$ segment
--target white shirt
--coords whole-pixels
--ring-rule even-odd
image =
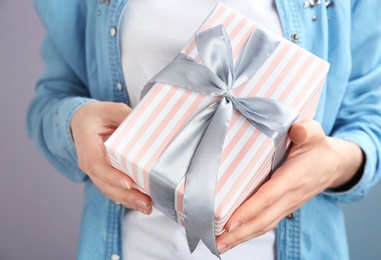
[[[129,0],[123,14],[121,30],[121,51],[123,71],[132,109],[140,101],[140,93],[146,82],[170,62],[184,47],[218,2],[222,2],[279,35],[283,35],[278,15],[275,6],[274,0],[259,0],[255,1],[241,0],[161,0]],[[201,242],[192,256],[189,252],[186,241],[184,228],[155,209],[149,217],[137,211],[131,211],[126,214],[123,225],[123,258],[135,260],[156,259],[216,259]],[[274,229],[263,236],[253,239],[242,244],[222,255],[222,260],[237,259],[275,259],[276,251],[275,242],[276,238]]]

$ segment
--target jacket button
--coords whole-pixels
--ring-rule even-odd
[[[290,220],[294,219],[295,217],[295,213],[292,213],[286,216],[286,218]]]
[[[122,83],[118,82],[116,85],[117,88],[120,92],[123,88],[123,87]]]
[[[114,27],[112,27],[110,31],[110,35],[113,37],[116,36],[117,32],[117,29]]]
[[[120,260],[120,256],[117,254],[112,254],[110,259],[113,260]]]
[[[300,39],[300,38],[299,34],[295,33],[294,32],[291,36],[291,40],[294,42],[298,42]]]

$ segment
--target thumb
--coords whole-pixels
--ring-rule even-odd
[[[101,113],[103,114],[103,119],[106,120],[108,125],[116,126],[116,127],[120,125],[129,114],[130,114],[132,110],[130,107],[123,103],[105,102],[104,106]]]
[[[296,123],[292,125],[290,129],[288,134],[292,142],[297,146],[304,145],[321,141],[323,137],[325,137],[324,131],[323,130],[321,126],[317,121],[313,120],[310,121],[302,123]]]

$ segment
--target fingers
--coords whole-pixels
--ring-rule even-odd
[[[98,178],[102,180],[104,182],[115,187],[117,187],[122,188],[126,190],[130,190],[132,188],[133,182],[127,175],[115,169],[109,165],[104,161],[97,161],[86,166],[86,172],[89,176],[93,176]]]
[[[152,203],[150,197],[133,188],[133,181],[125,174],[119,171],[108,164],[105,158],[105,150],[102,142],[99,143],[99,137],[98,139],[98,145],[94,139],[92,144],[88,146],[90,150],[84,162],[79,162],[83,171],[90,177],[93,182],[101,191],[104,194],[109,198],[114,201],[122,204],[126,207],[134,209],[148,215],[152,212]]]
[[[220,254],[235,246],[251,239],[262,235],[274,228],[284,217],[290,214],[299,208],[299,205],[307,199],[305,197],[299,196],[297,192],[290,192],[276,199],[268,190],[267,190],[256,197],[257,193],[236,211],[232,216],[226,226],[227,231],[217,238],[217,244]],[[267,198],[272,198],[269,200],[265,199]]]
[[[216,240],[219,253],[221,254],[234,247],[253,238],[263,235],[267,232],[273,229],[287,214],[280,211],[278,205],[277,207],[273,207],[266,210],[254,218],[238,227],[232,232],[226,232],[219,236]],[[289,212],[292,213],[292,211]]]
[[[117,170],[107,163],[106,158],[106,152],[103,144],[103,140],[100,136],[88,133],[85,133],[81,138],[77,145],[78,159],[79,166],[81,170],[90,176],[95,176],[101,179],[105,182],[111,185],[122,188],[127,189],[131,189],[133,183],[131,179],[125,174]]]
[[[252,238],[262,235],[276,226],[278,222],[301,206],[308,198],[299,193],[299,189],[303,184],[303,179],[299,181],[300,172],[286,163],[273,174],[271,179],[260,187],[257,192],[234,212],[225,226],[226,232],[218,238],[217,242],[221,249],[225,250],[233,247]]]
[[[152,203],[150,197],[132,188],[134,182],[128,176],[109,165],[106,160],[106,151],[100,137],[91,138],[88,136],[82,140],[89,145],[86,146],[89,152],[85,153],[79,162],[80,168],[90,177],[93,182],[101,191],[104,194],[109,198],[114,201],[122,204],[126,207],[134,209],[148,215],[152,213]],[[88,139],[92,139],[92,142]]]
[[[286,194],[291,191],[299,188],[304,180],[297,176],[303,176],[303,168],[297,167],[287,162],[273,174],[271,180],[267,182],[247,201],[240,207],[235,212],[227,223],[225,227],[227,231],[234,229],[238,225],[246,222],[261,212],[270,207],[282,198]],[[301,145],[316,141],[321,139],[321,136],[325,136],[323,131],[319,123],[315,121],[310,121],[302,124],[294,124],[289,131],[289,136],[296,145]]]
[[[275,204],[290,190],[289,186],[285,184],[284,178],[274,176],[271,180],[265,183],[253,196],[237,209],[226,224],[224,229],[229,232],[233,232],[236,228],[245,223],[262,212],[271,207]]]
[[[321,126],[317,121],[314,120],[303,123],[296,123],[292,125],[290,129],[288,134],[291,140],[295,145],[299,146],[315,142],[319,142],[320,139],[325,136],[324,132]]]
[[[243,205],[239,207],[226,224],[225,229],[229,232],[231,232],[240,225],[245,223],[262,212],[271,207],[289,193],[300,188],[300,187],[308,176],[303,178],[299,176],[305,176],[303,168],[297,167],[289,162],[287,162],[273,174],[271,180],[262,185],[260,189],[248,200]],[[315,139],[319,140],[323,132],[319,123],[315,121],[311,121],[303,124],[294,124],[290,130],[289,134],[291,139],[297,145],[301,145],[316,141]]]
[[[315,121],[310,121],[305,123],[297,123],[292,126],[288,134],[294,145],[288,155],[286,162],[277,170],[272,175],[271,179],[259,188],[257,192],[234,212],[225,226],[226,232],[216,239],[220,253],[252,238],[262,235],[276,226],[284,217],[298,209],[308,200],[325,189],[331,178],[333,166],[326,164],[320,165],[319,161],[329,162],[330,156],[331,155],[329,142],[320,124]]]
[[[127,175],[114,168],[107,163],[102,151],[103,147],[94,146],[89,146],[90,151],[82,161],[79,161],[80,168],[90,177],[93,182],[107,197],[128,207],[135,209],[139,209],[139,211],[143,212],[149,208],[143,206],[151,204],[149,197],[132,188],[134,182]],[[132,202],[135,201],[144,201],[140,207],[139,207]],[[136,197],[137,193],[144,197],[136,198],[129,198],[128,194]]]
[[[92,176],[92,181],[101,191],[104,194],[109,198],[114,201],[120,203],[126,207],[129,208],[140,211],[142,213],[147,215],[151,214],[152,210],[152,202],[149,196],[135,189],[129,189],[129,190],[111,185],[105,182],[101,179],[95,176]]]
[[[129,107],[123,103],[103,102],[93,102],[85,105],[74,114],[71,124],[71,128],[78,157],[78,163],[81,170],[86,173],[96,186],[108,197],[114,201],[122,204],[127,207],[137,210],[145,214],[150,214],[152,211],[152,203],[149,197],[139,191],[132,188],[133,182],[127,175],[113,168],[107,161],[108,157],[104,145],[104,141],[120,124],[128,115],[132,111]]]

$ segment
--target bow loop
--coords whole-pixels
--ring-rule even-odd
[[[196,44],[199,55],[204,66],[208,68],[220,78],[225,84],[227,90],[231,89],[234,78],[233,61],[232,54],[232,50],[229,37],[224,26],[220,25],[211,28],[202,32],[197,34],[195,37]]]
[[[234,99],[234,107],[238,110],[260,130],[265,134],[271,137],[277,133],[282,134],[286,134],[290,126],[298,116],[298,112],[290,106],[280,102],[271,99],[267,99],[256,97],[240,98],[238,97]]]
[[[254,74],[267,60],[279,45],[279,39],[275,36],[269,33],[264,31],[260,28],[257,28],[250,36],[235,67],[235,73],[236,77],[235,81],[233,85],[233,90],[241,86],[249,80]]]

